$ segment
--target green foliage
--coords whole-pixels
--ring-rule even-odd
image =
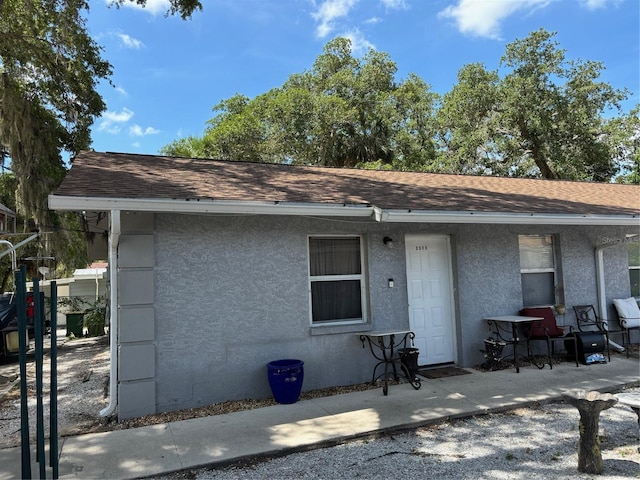
[[[67,314],[74,313],[82,313],[82,326],[88,330],[88,336],[103,335],[107,312],[107,304],[105,296],[93,297],[95,296],[71,296],[67,297],[58,297],[58,307],[63,309]]]
[[[202,3],[198,0],[169,0],[169,7],[166,14],[171,15],[179,14],[183,20],[190,18],[195,10],[202,10]],[[112,0],[111,4],[119,6],[127,2],[135,3],[142,6],[147,5],[147,0]]]
[[[3,0],[0,4],[0,143],[11,159],[11,167],[17,180],[16,197],[16,210],[24,216],[33,218],[37,225],[48,225],[56,215],[47,209],[47,196],[63,179],[65,171],[61,156],[61,149],[74,153],[89,146],[89,128],[94,118],[104,110],[105,105],[95,88],[97,81],[108,77],[112,67],[100,57],[100,49],[86,31],[83,14],[89,7],[83,0],[52,0],[45,2],[25,2],[21,0]]]
[[[332,166],[565,179],[638,183],[640,128],[637,108],[628,114],[606,119],[613,112],[620,112],[620,102],[628,96],[627,90],[617,90],[599,79],[603,64],[592,61],[569,61],[554,39],[555,34],[541,29],[508,45],[500,64],[503,72],[489,71],[480,63],[466,65],[459,71],[457,84],[441,98],[418,76],[411,74],[402,83],[396,80],[396,65],[386,53],[371,50],[361,58],[353,57],[349,40],[337,38],[329,42],[308,71],[291,75],[283,85],[253,99],[237,94],[218,103],[202,137],[191,137],[173,142],[161,150],[168,155]]]
[[[12,196],[2,184],[3,203],[16,211],[24,219],[25,231],[31,231],[31,225],[44,231],[54,228],[55,234],[43,238],[47,244],[42,247],[48,256],[54,253],[62,270],[73,269],[80,261],[86,263],[84,240],[80,234],[81,225],[76,215],[52,212],[47,207],[47,197],[60,183],[67,172],[60,153],[64,150],[73,155],[90,146],[90,128],[95,118],[105,110],[105,104],[96,89],[98,82],[108,79],[111,74],[111,65],[102,58],[102,49],[91,37],[86,28],[86,16],[90,10],[87,0],[48,0],[42,1],[0,0],[0,155],[4,166],[5,160],[10,159],[12,173]],[[203,6],[196,0],[170,0],[167,14],[179,14],[185,19]],[[143,6],[147,0],[114,0],[113,4],[120,5],[127,1],[134,1]]]
[[[208,122],[208,126],[202,138],[183,139],[162,148],[164,154],[212,157],[233,160],[245,160],[348,167],[380,162],[403,170],[430,163],[436,155],[433,143],[433,109],[437,96],[429,92],[429,86],[413,74],[401,84],[395,81],[396,66],[386,54],[370,50],[361,60],[352,56],[350,40],[338,38],[327,44],[310,71],[291,75],[282,87],[274,89],[253,99],[238,94],[217,104],[214,109],[218,114]]]
[[[497,72],[488,72],[479,64],[467,66],[462,69],[458,84],[444,98],[439,117],[442,153],[450,170],[468,171],[492,175],[555,178],[596,181],[609,181],[617,171],[614,159],[614,146],[605,138],[607,123],[603,115],[620,107],[620,102],[628,96],[625,90],[616,90],[606,83],[598,81],[603,64],[592,61],[569,61],[553,39],[555,35],[541,29],[508,45],[500,65],[508,71],[502,79]]]
[[[636,105],[636,107],[627,114],[608,120],[604,130],[606,139],[610,149],[613,154],[613,160],[616,165],[616,170],[620,174],[615,177],[615,181],[619,183],[640,184],[640,105]]]
[[[497,129],[494,112],[499,98],[499,78],[496,72],[487,72],[482,64],[468,64],[458,72],[458,83],[451,91],[444,95],[441,107],[437,112],[438,134],[442,164],[441,171],[449,173],[480,174],[508,174],[508,165],[505,170],[497,144],[487,140],[494,137]]]

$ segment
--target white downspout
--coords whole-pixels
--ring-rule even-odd
[[[104,409],[100,411],[100,416],[105,417],[111,416],[116,411],[118,387],[117,383],[118,361],[118,317],[119,313],[118,304],[118,248],[121,231],[120,214],[120,210],[111,210],[110,215],[109,250],[108,264],[109,268],[110,296],[110,320],[109,324],[110,346],[110,368],[109,403]]]
[[[606,302],[605,282],[604,275],[604,249],[622,243],[626,243],[623,241],[616,241],[618,242],[607,243],[596,247],[595,251],[596,263],[596,276],[597,286],[598,306],[600,315],[604,322],[605,328],[609,329],[606,318],[607,312],[608,312]],[[620,352],[624,352],[625,348],[609,339],[609,343],[611,347]]]

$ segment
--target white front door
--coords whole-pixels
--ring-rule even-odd
[[[405,240],[406,250],[408,301],[410,328],[415,334],[415,347],[419,349],[418,365],[429,365],[454,362],[455,356],[453,294],[449,237],[444,235],[407,235]]]

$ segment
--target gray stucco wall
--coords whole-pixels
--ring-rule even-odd
[[[597,305],[594,250],[604,237],[623,236],[629,228],[486,225],[379,224],[366,220],[351,221],[310,218],[244,216],[192,216],[168,214],[144,214],[123,220],[123,240],[120,246],[120,276],[126,279],[119,287],[127,303],[120,305],[120,417],[194,407],[233,399],[269,397],[266,363],[277,358],[299,358],[305,362],[304,390],[369,381],[375,361],[359,341],[357,331],[408,328],[404,235],[414,233],[451,235],[456,324],[457,363],[467,367],[482,363],[482,341],[489,332],[484,318],[491,315],[516,314],[522,306],[518,245],[518,234],[553,234],[560,240],[560,268],[564,277],[566,305],[585,303]],[[307,237],[313,234],[361,234],[365,240],[369,302],[369,324],[349,327],[311,328],[309,318]],[[625,247],[618,246],[605,251],[607,294],[609,299],[630,295]],[[387,249],[381,240],[386,234],[394,238],[394,249]],[[149,287],[155,292],[152,304],[147,301]],[[395,288],[388,288],[388,278],[394,278]],[[569,310],[565,318],[568,324],[574,320]],[[141,363],[135,366],[121,365],[126,361]]]

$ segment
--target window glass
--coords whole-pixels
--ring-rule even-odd
[[[520,236],[519,248],[520,252],[520,260],[521,270],[529,270],[554,269],[554,257],[552,236]]]
[[[364,280],[360,237],[309,237],[309,262],[312,323],[345,322],[352,323],[365,321],[363,301],[365,297],[363,293],[365,282]]]
[[[534,236],[524,235],[519,237],[520,266],[523,301],[523,306],[552,305],[556,303],[556,269],[554,245],[552,235],[546,235]]]
[[[310,254],[310,271],[312,276],[356,274],[361,274],[360,243],[360,238],[310,238],[309,244]]]
[[[555,299],[553,283],[553,273],[530,273],[526,274],[522,274],[523,306],[544,305],[551,305],[555,303]]]
[[[359,280],[345,280],[343,281],[334,281],[312,282],[311,290],[312,300],[312,314],[314,322],[331,321],[349,319],[357,319],[362,318],[362,310],[360,294],[361,286]]]

